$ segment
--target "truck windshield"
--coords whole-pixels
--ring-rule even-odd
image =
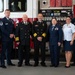
[[[11,11],[12,12],[25,12],[27,9],[27,0],[9,0],[9,8]]]

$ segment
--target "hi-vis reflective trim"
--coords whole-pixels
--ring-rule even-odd
[[[16,36],[15,41],[19,41],[19,37],[17,37]]]
[[[33,36],[36,37],[37,35],[37,33],[34,33]]]
[[[45,37],[46,37],[46,33],[43,33],[42,36]]]

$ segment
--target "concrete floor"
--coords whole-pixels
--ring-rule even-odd
[[[65,63],[63,62],[61,62],[59,67],[58,68],[50,67],[49,68],[50,62],[48,61],[46,61],[47,67],[41,67],[40,65],[37,67],[35,67],[31,66],[33,67],[28,67],[23,65],[22,67],[17,67],[17,64],[18,61],[17,60],[13,60],[13,64],[14,62],[16,65],[15,67],[7,66],[7,69],[4,69],[0,68],[0,75],[75,75],[75,67],[68,68],[68,69],[64,67]],[[31,65],[32,64],[35,62],[31,61]]]

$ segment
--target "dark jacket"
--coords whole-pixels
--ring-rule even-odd
[[[20,42],[20,44],[25,45],[29,45],[30,43],[30,35],[32,35],[32,30],[31,32],[32,28],[32,24],[29,22],[26,23],[28,24],[24,24],[23,22],[20,22],[16,28],[15,37],[16,35],[16,42]]]
[[[47,31],[47,25],[45,21],[42,21],[41,23],[37,21],[35,21],[33,22],[32,31],[34,40],[37,40],[37,37],[42,37],[44,41],[46,41]]]
[[[52,25],[50,25],[49,28],[49,39],[50,45],[57,45],[59,41],[61,43],[63,39],[63,33],[62,29],[60,25],[55,25],[55,26],[52,30]]]
[[[10,35],[10,34],[14,34],[15,30],[14,25],[14,21],[11,19],[8,20],[5,16],[2,20],[1,18],[0,26],[2,37],[2,41],[13,41],[13,37],[11,40]]]

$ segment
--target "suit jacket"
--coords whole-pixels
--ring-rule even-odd
[[[29,45],[30,43],[30,35],[32,35],[32,24],[29,22],[28,21],[25,25],[23,22],[20,22],[16,28],[16,30],[15,34],[16,38],[15,37],[16,42],[20,42],[20,44],[25,45]]]
[[[50,45],[57,45],[59,41],[61,44],[63,37],[63,33],[62,29],[60,25],[55,25],[54,29],[53,27],[52,29],[53,26],[51,24],[49,27],[48,33],[49,31],[49,39]]]
[[[13,37],[11,40],[10,35],[10,34],[14,34],[15,31],[14,22],[13,20],[9,18],[8,20],[5,16],[1,21],[0,25],[1,23],[0,27],[2,36],[2,41],[13,41]]]
[[[34,40],[37,40],[37,37],[42,37],[43,38],[42,41],[46,41],[47,31],[47,25],[45,21],[40,22],[36,21],[33,22],[32,31]]]

